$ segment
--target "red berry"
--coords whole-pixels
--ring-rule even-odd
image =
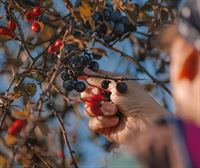
[[[31,11],[28,11],[25,16],[27,22],[31,23],[32,22],[36,19],[36,15]]]
[[[32,13],[36,16],[41,16],[43,13],[43,9],[39,7],[34,7],[32,12],[34,12]]]
[[[7,132],[12,135],[16,135],[18,132],[17,128],[12,125],[8,128]]]
[[[0,42],[6,40],[10,40],[14,38],[15,37],[13,33],[9,28],[2,26],[0,26]]]
[[[12,20],[9,20],[8,24],[8,28],[12,30],[13,31],[16,29],[17,25],[15,20],[11,19]]]
[[[51,54],[55,53],[56,51],[56,49],[54,45],[50,45],[48,49],[48,53]]]
[[[12,125],[17,128],[19,129],[17,130],[21,130],[24,126],[24,121],[22,120],[17,119],[17,121],[16,119]]]
[[[63,158],[65,156],[63,151],[57,151],[56,153],[57,157]]]
[[[54,47],[55,45],[55,48],[59,49],[62,45],[62,39],[57,39],[55,42]]]
[[[92,113],[96,116],[101,116],[102,114],[102,110],[101,112],[100,105],[101,101],[103,101],[104,97],[101,95],[94,95],[89,98],[86,98],[85,101],[86,105],[88,105],[91,109]]]
[[[35,32],[39,32],[41,29],[40,23],[39,25],[37,22],[34,22],[31,27],[32,31]]]

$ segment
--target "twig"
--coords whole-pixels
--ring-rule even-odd
[[[30,146],[32,145],[27,144],[27,145],[32,152],[38,157],[47,168],[54,168],[46,161],[35,151],[34,147]]]
[[[69,142],[65,128],[63,123],[61,119],[55,110],[54,109],[54,114],[58,121],[59,122],[60,128],[62,132],[64,141],[65,141],[65,145],[68,147],[71,158],[73,161],[74,167],[77,168],[78,168],[78,166],[73,155],[74,152],[71,147]]]
[[[133,78],[119,77],[112,77],[108,75],[93,75],[85,73],[82,74],[88,77],[93,77],[97,78],[108,79],[116,81],[120,80],[118,81],[133,80],[135,81],[140,80],[145,80],[147,79]]]
[[[136,66],[137,65],[140,70],[148,76],[151,80],[162,88],[170,95],[172,95],[170,90],[165,86],[165,84],[152,76],[142,65],[136,58],[132,57],[129,55],[109,45],[101,41],[102,40],[95,39],[95,41],[96,41],[105,47],[111,50],[112,50],[117,53],[121,55],[120,56],[128,60],[129,61],[133,62]]]

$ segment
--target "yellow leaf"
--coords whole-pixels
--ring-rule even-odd
[[[8,146],[15,144],[18,140],[15,136],[8,134],[7,134],[5,138],[5,141]]]
[[[27,119],[29,116],[29,112],[27,110],[23,109],[23,111],[12,111],[11,114],[14,118],[21,119]]]
[[[86,3],[82,3],[84,4],[78,8],[78,10],[82,19],[83,19],[84,23],[86,23],[86,21],[90,19],[92,15],[92,9],[90,5]]]
[[[5,157],[1,155],[0,156],[0,168],[7,168],[7,161]]]
[[[91,51],[96,54],[103,56],[106,56],[107,54],[105,50],[101,48],[91,48]]]
[[[26,92],[29,96],[34,96],[36,92],[36,88],[37,89],[35,84],[29,83],[25,86]]]
[[[121,8],[123,5],[123,1],[121,0],[112,0],[114,7],[114,11],[116,11],[120,9],[121,9]]]
[[[69,45],[70,43],[78,45],[78,48],[82,50],[84,49],[87,44],[87,42],[83,40],[77,38],[72,35],[68,35],[70,36],[67,36],[66,40]]]

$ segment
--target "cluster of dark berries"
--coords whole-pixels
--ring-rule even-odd
[[[79,92],[83,92],[86,88],[86,84],[84,82],[80,81],[77,80],[78,76],[82,75],[84,70],[84,68],[88,68],[95,72],[98,72],[99,70],[99,65],[90,54],[85,53],[84,55],[80,56],[74,56],[63,58],[63,63],[66,65],[64,69],[61,74],[61,77],[63,81],[64,81],[63,86],[67,91],[75,90]]]
[[[85,83],[81,81],[71,80],[66,80],[68,81],[64,81],[63,85],[64,89],[66,89],[68,91],[76,90],[77,92],[81,92],[85,91],[86,87],[86,84]]]
[[[119,11],[114,11],[113,6],[108,4],[106,8],[102,11],[95,11],[92,17],[95,23],[96,31],[98,37],[103,39],[105,42],[109,43],[117,39],[122,37],[122,35],[123,35],[130,32],[136,31],[136,26],[132,25],[129,20],[127,16],[123,16],[121,12]]]
[[[120,93],[126,93],[128,89],[128,87],[126,83],[124,82],[117,82],[116,85],[116,90]],[[108,89],[109,85],[111,82],[112,81],[107,80],[103,80],[101,84],[101,87],[104,89]]]

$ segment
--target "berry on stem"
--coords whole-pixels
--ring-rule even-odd
[[[99,67],[100,68],[98,63],[96,61],[92,61],[89,65],[89,69],[90,69],[95,72],[99,71]]]
[[[69,80],[70,78],[69,74],[65,71],[63,73],[62,71],[61,78],[64,82],[65,81]]]
[[[48,49],[48,53],[51,54],[55,53],[56,51],[56,47],[55,49],[54,45],[50,45]]]
[[[33,8],[32,12],[34,16],[41,16],[43,13],[43,9],[37,6]]]
[[[77,81],[75,85],[75,89],[77,92],[81,92],[85,91],[86,87],[86,84],[84,82],[80,81],[79,81],[78,82]]]
[[[62,39],[58,39],[56,40],[54,45],[56,49],[60,49],[60,48],[62,45]]]
[[[72,91],[75,87],[75,82],[72,80],[67,80],[69,81],[65,81],[63,84],[64,89],[66,89],[68,91]]]
[[[31,28],[33,32],[39,32],[41,29],[41,27],[39,23],[36,22],[32,23],[32,24]]]
[[[24,127],[25,126],[24,121],[23,121],[19,119],[18,119],[14,121],[12,125],[7,129],[9,130],[7,130],[9,134],[14,135],[18,134]]]
[[[12,20],[9,20],[8,24],[8,28],[13,31],[16,29],[17,25],[15,20],[14,19],[10,19]]]
[[[112,81],[107,80],[103,80],[101,84],[101,87],[104,89],[108,89],[109,85],[111,82]]]
[[[118,82],[116,86],[117,91],[120,93],[126,93],[128,89],[128,87],[126,83],[124,82]]]
[[[33,22],[36,18],[35,14],[31,11],[28,11],[25,16],[26,21],[29,23]]]

